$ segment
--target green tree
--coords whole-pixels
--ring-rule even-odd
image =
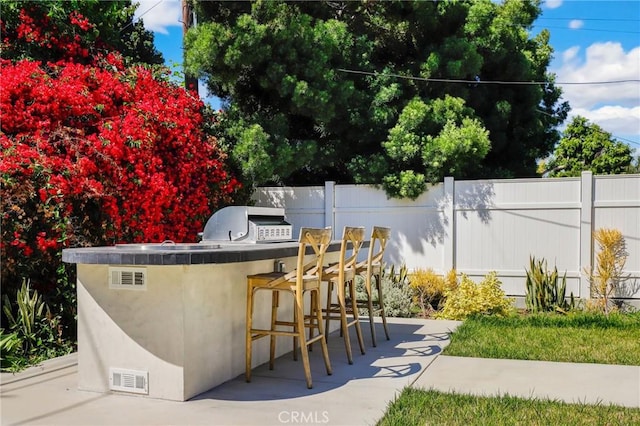
[[[584,117],[576,116],[567,127],[551,158],[546,162],[542,164],[542,171],[550,177],[579,176],[582,171],[590,170],[595,174],[617,174],[631,171],[633,158],[629,146],[612,138],[611,134],[603,130],[596,124],[591,123]]]
[[[381,144],[387,157],[388,172],[384,178],[382,185],[388,193],[408,198],[413,198],[425,191],[427,182],[436,182],[442,180],[446,175],[460,177],[472,176],[490,149],[488,132],[479,121],[473,117],[473,111],[464,105],[464,100],[446,95],[444,99],[436,99],[427,103],[417,98],[409,102],[402,111],[396,125],[390,129],[388,139]]]
[[[635,158],[629,166],[627,170],[627,173],[632,174],[639,174],[640,172],[640,153],[637,153],[637,150]]]
[[[528,32],[540,12],[538,0],[508,0],[499,5],[489,0],[437,2],[289,2],[267,1],[245,2],[195,1],[199,25],[189,31],[185,40],[187,71],[205,79],[210,92],[224,99],[227,118],[224,130],[230,156],[244,176],[245,184],[317,184],[329,179],[342,183],[371,183],[383,186],[390,196],[415,198],[425,191],[427,184],[448,175],[460,178],[535,176],[537,159],[549,154],[560,137],[555,127],[565,119],[569,104],[557,102],[561,93],[546,71],[552,56],[548,30],[530,38]],[[487,84],[483,82],[549,82],[545,84]]]
[[[2,40],[0,44],[3,59],[31,59],[45,62],[54,61],[71,56],[77,61],[87,63],[99,52],[112,51],[119,51],[128,63],[163,64],[163,58],[154,45],[153,33],[145,30],[142,20],[133,21],[137,5],[128,0],[103,1],[99,0],[62,0],[16,1],[3,0],[0,4],[0,16],[2,24]],[[69,44],[78,44],[84,48],[78,52],[68,52]]]

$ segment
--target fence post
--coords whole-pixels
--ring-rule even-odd
[[[325,203],[324,210],[325,220],[324,218],[325,227],[331,226],[333,235],[333,238],[335,238],[335,207],[335,181],[325,181],[325,189],[324,193],[325,197],[324,202]]]
[[[444,182],[444,204],[442,205],[442,209],[444,228],[444,248],[442,269],[443,275],[455,268],[455,234],[456,230],[455,225],[455,182],[453,177],[445,177]]]
[[[581,175],[581,202],[580,225],[580,255],[579,259],[580,277],[580,298],[585,299],[590,299],[590,287],[589,278],[586,272],[591,270],[593,243],[592,217],[593,213],[593,175],[591,171],[583,171]]]

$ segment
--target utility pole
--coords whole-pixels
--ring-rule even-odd
[[[186,52],[184,48],[184,40],[186,36],[188,29],[193,26],[193,12],[189,3],[189,0],[182,0],[182,11],[183,33],[183,65],[185,62],[186,56]],[[198,95],[198,80],[193,76],[187,73],[186,68],[184,71],[185,77],[185,87],[187,90],[191,90],[195,91],[195,94]]]

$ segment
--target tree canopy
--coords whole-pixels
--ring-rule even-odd
[[[103,1],[99,0],[63,0],[19,1],[2,0],[0,18],[3,36],[1,43],[3,59],[30,59],[46,62],[72,58],[77,62],[90,63],[92,58],[100,52],[117,51],[124,57],[126,63],[163,64],[163,58],[154,45],[153,33],[146,30],[142,20],[134,21],[134,15],[137,5],[133,5],[130,0]]]
[[[555,127],[565,119],[569,104],[559,103],[560,91],[546,71],[552,56],[548,30],[531,37],[529,31],[540,12],[538,0],[508,0],[499,5],[489,0],[436,2],[281,2],[277,1],[231,2],[196,1],[198,26],[189,30],[185,40],[187,71],[205,79],[210,92],[224,100],[226,117],[220,121],[221,139],[247,184],[318,184],[330,179],[341,183],[371,183],[381,185],[390,196],[415,198],[425,191],[428,182],[437,182],[447,175],[466,178],[535,176],[537,159],[549,154],[560,137]]]
[[[582,171],[590,170],[595,174],[618,174],[633,171],[631,150],[629,146],[612,138],[611,134],[600,128],[597,124],[591,123],[584,117],[576,116],[567,127],[551,158],[546,162],[542,163],[542,171],[550,177],[557,177],[580,176]]]

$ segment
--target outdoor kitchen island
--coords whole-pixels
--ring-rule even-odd
[[[62,260],[77,265],[78,336],[78,389],[98,392],[121,391],[155,398],[184,401],[244,373],[246,290],[246,275],[272,271],[277,260],[282,262],[286,270],[295,269],[298,242],[269,242],[249,244],[136,244],[105,247],[63,249]],[[270,294],[259,294],[254,316],[269,324],[271,303]],[[269,360],[268,339],[254,343],[254,367]],[[336,262],[340,252],[340,241],[334,241],[324,257],[326,262]],[[291,338],[278,341],[278,356],[292,350]],[[285,315],[292,311],[293,304],[284,300],[279,307]]]

